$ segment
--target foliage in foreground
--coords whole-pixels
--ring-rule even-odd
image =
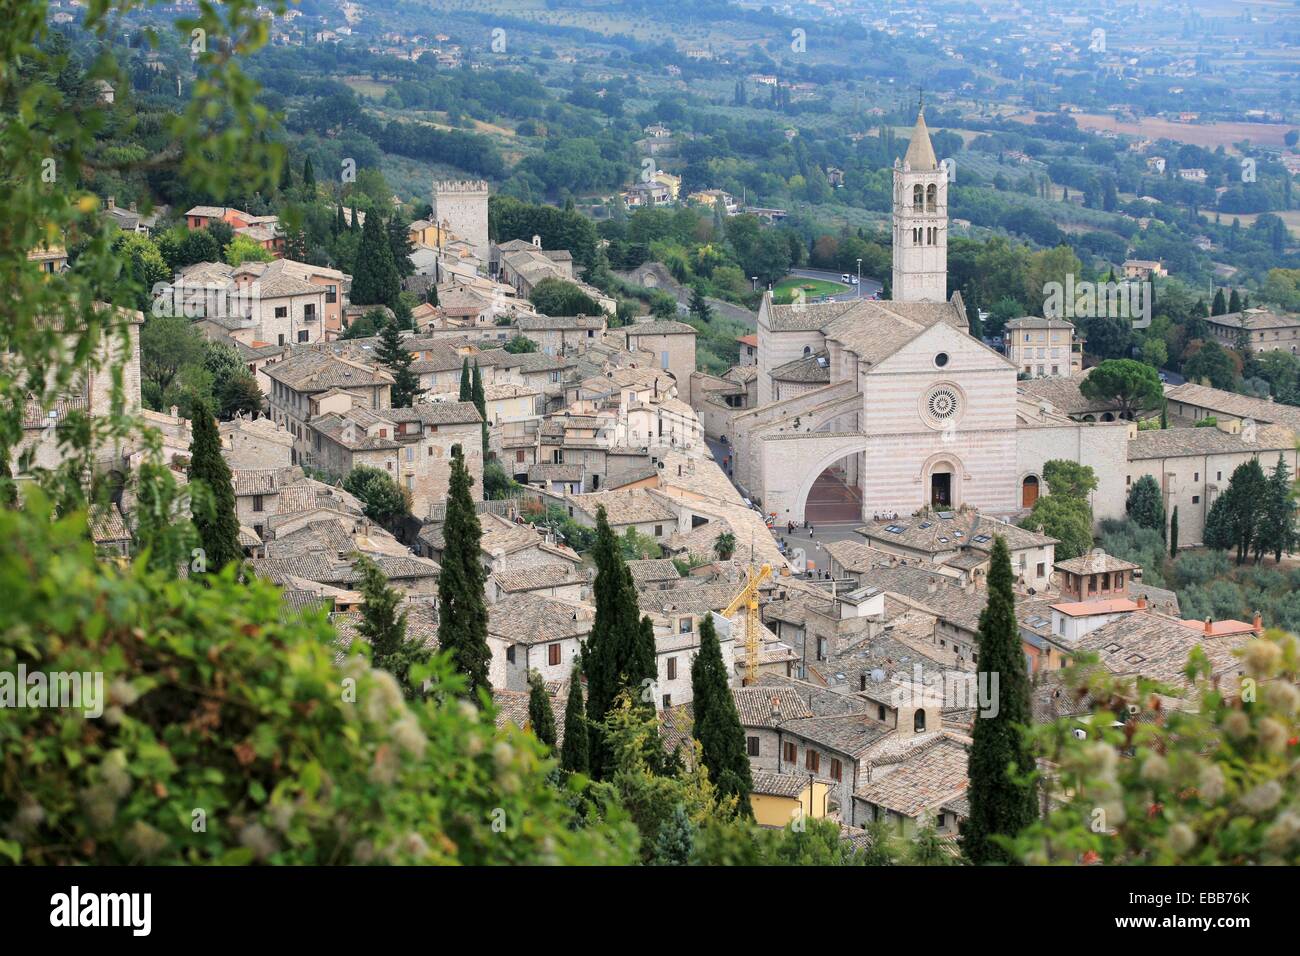
[[[1224,687],[1210,679],[1210,665],[1198,647],[1186,668],[1199,704],[1197,713],[1167,709],[1151,684],[1124,681],[1082,661],[1066,677],[1079,693],[1090,693],[1097,705],[1094,717],[1085,724],[1067,719],[1033,729],[1035,745],[1060,768],[1055,790],[1060,801],[1047,816],[1022,832],[1015,842],[1016,852],[1026,864],[1095,862],[1132,865],[1291,864],[1300,863],[1300,799],[1297,795],[1300,765],[1300,693],[1295,684],[1300,667],[1300,641],[1293,635],[1272,630],[1243,649],[1245,676]],[[1087,739],[1076,739],[1074,729],[1086,728]]]
[[[0,672],[102,672],[105,701],[103,717],[89,720],[80,708],[8,708],[0,725],[0,858],[34,864],[225,863],[329,864],[366,863],[623,863],[635,858],[636,835],[614,810],[601,822],[575,830],[567,792],[546,782],[551,763],[533,736],[517,730],[496,731],[491,713],[458,700],[463,683],[441,656],[420,671],[433,685],[427,702],[404,700],[394,678],[355,655],[340,669],[334,632],[322,615],[284,621],[278,590],[262,581],[235,582],[233,570],[205,576],[208,587],[147,570],[144,557],[125,568],[96,559],[82,514],[54,521],[43,497],[33,492],[23,512],[0,511],[0,579],[9,598],[0,612]]]

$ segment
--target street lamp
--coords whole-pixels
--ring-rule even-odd
[[[757,291],[757,286],[759,277],[757,276],[751,277],[753,284],[753,291]]]
[[[862,258],[857,258],[857,276],[858,280],[857,287],[857,298],[861,299],[861,270]]]

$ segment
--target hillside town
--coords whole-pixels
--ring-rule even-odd
[[[240,46],[132,54],[131,80],[116,86],[62,59],[90,11],[68,0],[48,5],[58,32],[32,86],[112,112],[123,97],[192,97],[214,109],[175,120],[192,142],[155,160],[203,183],[182,188],[156,175],[124,122],[122,158],[92,148],[96,126],[75,133],[85,182],[13,191],[22,230],[0,240],[15,309],[0,360],[0,573],[13,583],[12,608],[0,614],[0,702],[15,757],[0,786],[0,857],[33,864],[862,865],[957,866],[1295,864],[1300,858],[1295,778],[1300,563],[1300,306],[1289,227],[1199,220],[1222,169],[1165,165],[1167,144],[1080,150],[1173,185],[1143,199],[1142,180],[1074,176],[1001,142],[995,167],[1025,166],[1026,212],[981,224],[980,195],[1015,190],[956,178],[953,98],[973,90],[907,91],[871,134],[810,160],[811,128],[767,129],[786,163],[775,188],[708,152],[706,125],[664,96],[621,96],[613,74],[511,119],[548,145],[529,155],[482,148],[502,127],[419,86],[432,71],[505,102],[530,79],[498,77],[460,32],[394,28],[383,4],[314,2],[285,12],[250,4],[248,34],[280,60],[251,60],[292,135],[210,130]],[[761,92],[783,116],[819,99],[819,81],[690,34],[681,55],[702,70],[745,64],[723,109],[746,110]],[[860,11],[861,28],[965,62],[961,38],[923,10]],[[1029,32],[1053,41],[1024,60],[1032,71],[1075,69],[1084,19],[1053,11]],[[9,668],[86,676],[71,704],[10,703]],[[298,69],[355,55],[398,71],[357,69],[303,110]],[[1115,81],[1197,75],[1192,52],[1151,74],[1102,44],[1101,69]],[[558,40],[527,62],[594,70]],[[820,221],[852,189],[877,216]],[[579,189],[583,167],[621,163],[618,181]],[[1164,221],[1190,217],[1205,240],[1192,254]],[[795,12],[736,6],[744,31]],[[177,2],[163,12],[213,25],[207,5]],[[613,130],[633,143],[639,168],[612,146]],[[581,137],[572,110],[604,117]],[[1268,245],[1267,269],[1243,264]],[[10,129],[0,150],[24,152]]]

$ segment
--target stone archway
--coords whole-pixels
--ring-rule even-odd
[[[921,470],[922,498],[921,505],[929,507],[934,510],[955,510],[961,507],[964,466],[957,456],[945,451],[931,456],[923,465]]]

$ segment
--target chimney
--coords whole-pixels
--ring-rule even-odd
[[[1257,609],[1254,613],[1253,620],[1253,630],[1255,634],[1262,634],[1263,629],[1261,612]]]
[[[1136,603],[1138,610],[1145,610],[1147,607],[1147,599],[1145,593],[1139,595]]]
[[[938,586],[938,581],[934,578],[930,578],[927,586],[928,593],[933,594],[937,592]]]
[[[1207,616],[1204,623],[1204,634],[1208,636],[1212,635],[1213,629],[1213,623],[1211,618]]]
[[[116,208],[115,197],[109,196],[106,200],[106,205],[108,210],[112,210]]]
[[[175,418],[179,417],[179,410],[177,405],[171,405],[169,411],[170,417]]]
[[[779,697],[775,695],[771,698],[771,712],[770,712],[773,722],[779,722],[781,717],[781,713]]]

